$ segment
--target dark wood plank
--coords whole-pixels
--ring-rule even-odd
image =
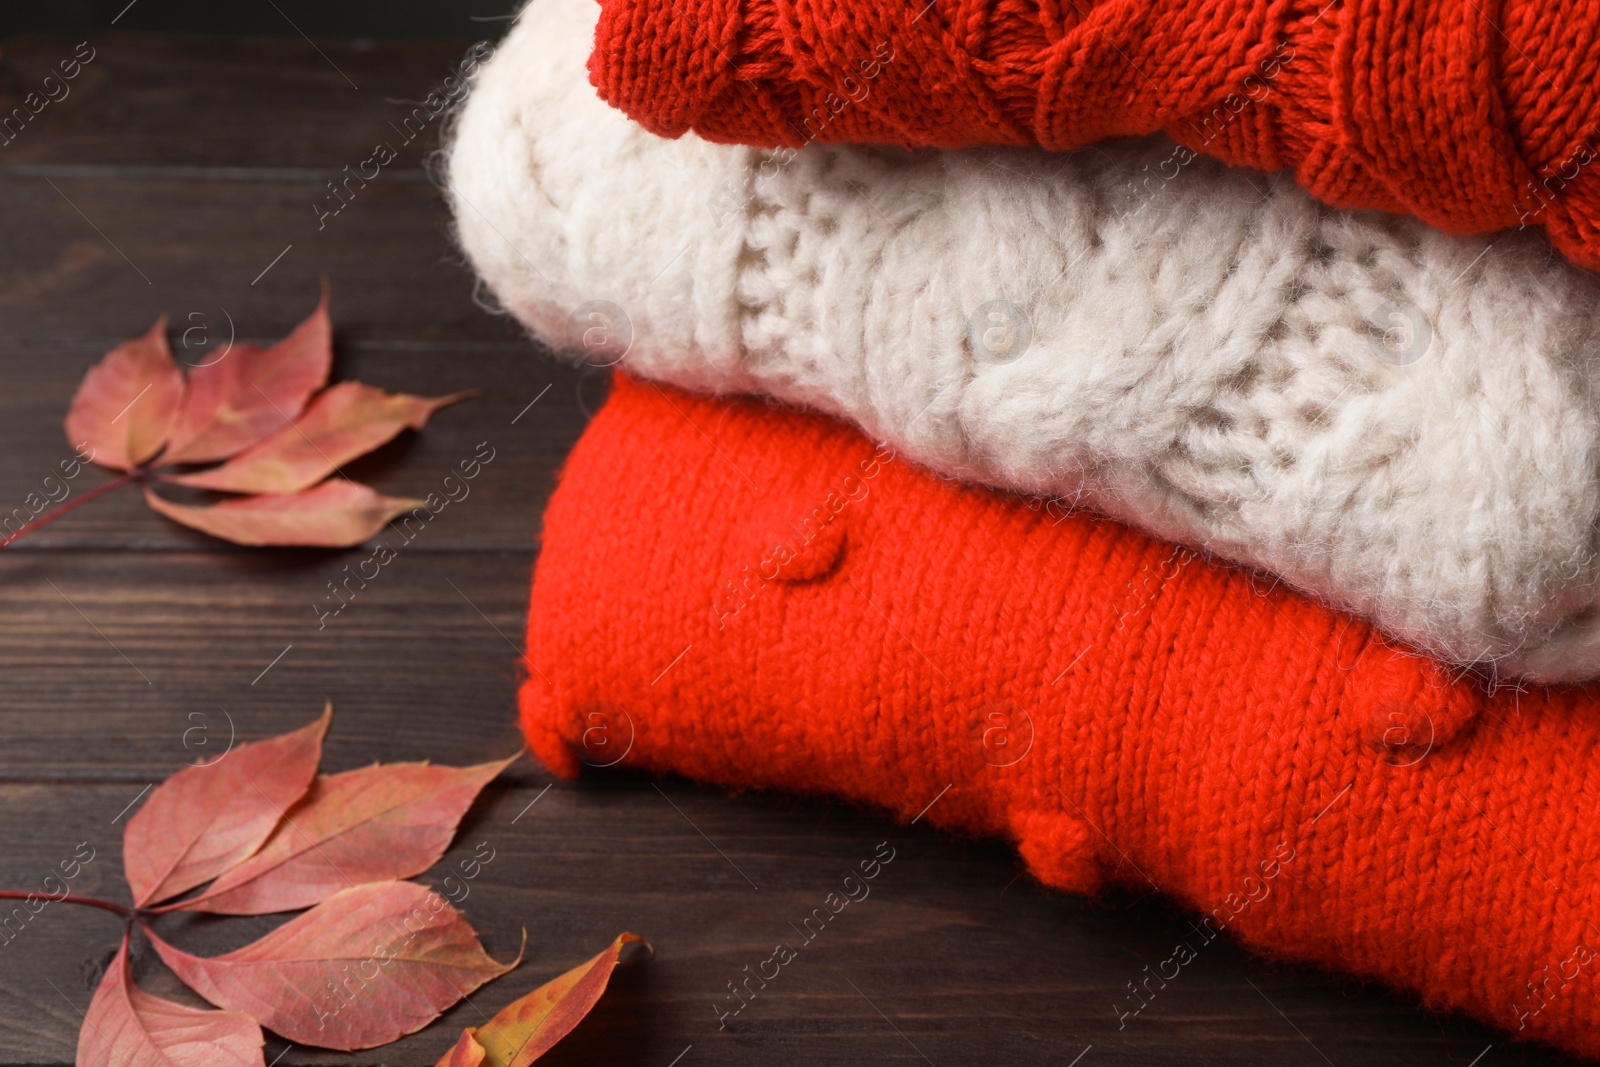
[[[475,37],[488,26],[502,25],[516,7],[501,0],[433,0],[427,3],[397,4],[390,0],[341,0],[337,5],[315,0],[274,0],[269,4],[218,5],[207,0],[163,0],[159,4],[133,3],[128,0],[10,0],[0,12],[0,34],[14,31],[65,34],[73,32],[102,32],[114,29],[161,33],[296,36],[302,32],[314,37],[402,39],[419,38],[438,39]]]
[[[447,238],[448,215],[438,191],[425,181],[375,180],[321,230],[314,206],[327,191],[318,178],[240,182],[154,177],[58,177],[0,168],[0,239],[6,251],[0,271],[0,327],[10,343],[46,342],[83,349],[86,357],[123,338],[143,332],[162,313],[174,324],[204,324],[219,337],[229,336],[230,319],[240,340],[278,337],[315,306],[322,278],[332,282],[336,324],[352,339],[411,344],[439,342],[439,356],[483,342],[520,343],[520,332],[506,319],[487,315],[472,300],[472,279]]]
[[[273,337],[314,301],[319,279],[333,279],[339,325],[353,338],[448,342],[459,350],[473,342],[519,343],[520,333],[508,320],[487,316],[472,302],[472,281],[447,237],[448,214],[423,165],[438,146],[444,118],[416,115],[416,106],[460,66],[466,43],[411,42],[320,44],[335,63],[367,84],[353,92],[307,42],[114,35],[92,44],[97,51],[60,102],[48,105],[19,131],[0,135],[0,198],[9,208],[0,218],[0,337],[102,345],[144,328],[161,312],[179,324],[202,320],[220,335],[230,314],[244,338]],[[8,115],[77,44],[71,40],[24,38],[0,51],[0,115]],[[336,216],[320,220],[315,205],[336,206],[327,186],[367,159],[380,142],[398,153],[372,182],[340,187],[353,201]]]
[[[317,41],[316,48],[301,38],[170,37],[115,33],[96,35],[88,42],[94,56],[67,85],[67,96],[45,106],[11,143],[0,147],[0,164],[80,164],[100,168],[132,165],[226,167],[254,173],[285,168],[338,169],[361,159],[392,121],[398,122],[457,70],[472,42]],[[8,113],[76,54],[83,38],[21,37],[6,41],[0,56],[0,113]],[[504,24],[485,23],[483,37],[497,36]],[[411,152],[400,163],[416,168],[421,155]]]
[[[171,772],[188,754],[183,735],[194,724],[210,728],[189,740],[224,744],[230,719],[245,736],[277,732],[310,720],[331,698],[339,723],[328,752],[336,758],[434,759],[462,764],[510,753],[519,743],[512,719],[512,699],[531,554],[422,551],[433,530],[422,529],[411,544],[393,538],[396,555],[367,586],[348,585],[348,601],[336,617],[318,615],[341,604],[326,584],[349,577],[344,568],[366,558],[358,553],[221,551],[200,553],[54,552],[4,553],[0,561],[0,729],[0,777],[31,780],[62,778],[147,782]],[[431,520],[440,530],[476,522],[471,495]]]

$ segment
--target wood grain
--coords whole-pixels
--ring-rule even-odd
[[[330,619],[328,586],[366,553],[249,551],[210,542],[148,513],[133,493],[104,498],[0,555],[0,886],[30,889],[82,840],[97,850],[79,890],[125,900],[119,872],[120,822],[146,785],[227,745],[300,725],[333,699],[330,769],[411,758],[466,763],[516,750],[513,703],[538,516],[562,458],[604,392],[603,375],[561,369],[473,300],[472,281],[449,244],[447,213],[423,166],[434,143],[420,141],[321,230],[311,206],[323,186],[453,67],[465,43],[361,45],[293,40],[230,40],[107,36],[67,99],[43,111],[0,155],[0,517],[21,503],[68,453],[59,423],[81,374],[108,347],[166,313],[176,325],[235,323],[238,339],[273,339],[306,314],[324,277],[333,283],[339,376],[426,394],[478,386],[484,393],[348,470],[389,493],[423,493],[486,440],[496,456],[471,488]],[[496,851],[463,905],[494,953],[508,955],[528,928],[528,962],[424,1031],[384,1050],[342,1056],[269,1043],[277,1064],[431,1064],[458,1030],[631,929],[652,939],[656,958],[622,969],[596,1014],[543,1062],[653,1065],[1036,1064],[1557,1064],[1569,1061],[1359,982],[1265,962],[1218,941],[1123,1027],[1111,1005],[1188,930],[1188,917],[1160,901],[1119,894],[1093,902],[1048,892],[1027,879],[1004,844],[956,839],[818,799],[725,795],[687,783],[603,774],[563,783],[524,760],[489,790],[431,880],[438,884],[482,841]],[[0,932],[0,1067],[70,1064],[81,1012],[118,934],[113,916],[57,904]],[[866,900],[848,907],[723,1029],[729,994],[856,864],[886,840],[897,852]],[[6,42],[0,66],[0,114],[77,42],[35,38]],[[224,951],[267,928],[273,919],[170,919],[162,931],[198,952]],[[157,993],[186,996],[146,951],[136,972]],[[92,471],[72,483],[76,494],[105,477]]]

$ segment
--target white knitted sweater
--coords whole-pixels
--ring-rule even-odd
[[[940,473],[1101,510],[1161,535],[1273,573],[1433,654],[1543,681],[1600,675],[1599,422],[1595,405],[1600,286],[1523,233],[1490,240],[1445,237],[1414,221],[1323,209],[1286,180],[1223,167],[1162,142],[1119,143],[1065,156],[1014,150],[937,153],[820,145],[775,152],[652,137],[598,100],[584,70],[598,6],[591,0],[536,0],[481,74],[458,121],[447,176],[462,246],[498,300],[540,338],[581,358],[706,392],[758,392],[840,416]]]

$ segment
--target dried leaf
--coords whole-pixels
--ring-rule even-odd
[[[456,1045],[440,1059],[436,1067],[481,1067],[485,1062],[486,1053],[473,1036],[474,1032],[470,1028],[463,1031]]]
[[[97,988],[80,1030],[76,1061],[77,1067],[264,1067],[262,1031],[255,1021],[243,1013],[197,1009],[171,1002],[143,992],[132,983],[128,965],[128,939],[125,931],[122,944]]]
[[[77,449],[86,443],[93,449],[93,462],[123,471],[145,462],[159,451],[184,396],[185,383],[169,352],[164,317],[143,337],[118,345],[88,372],[76,391],[64,425],[69,442]]]
[[[390,393],[353,381],[323,390],[332,362],[327,286],[316,308],[286,339],[269,347],[231,343],[223,353],[183,375],[172,359],[162,319],[143,337],[116,347],[86,374],[63,425],[72,444],[106,467],[137,472],[103,488],[138,480],[153,511],[209,535],[244,545],[347,547],[362,543],[398,514],[423,506],[423,501],[387,497],[333,475],[343,464],[387,442],[407,428],[421,429],[438,409],[472,395],[473,390],[434,398]],[[151,480],[250,496],[210,506],[182,504],[160,498],[150,486]],[[177,474],[173,465],[219,462],[213,469]]]
[[[460,819],[483,787],[514,759],[461,768],[415,763],[367,767],[331,776],[320,776],[259,852],[224,874],[200,896],[181,905],[185,909],[227,914],[260,914],[308,907],[354,884],[405,878],[426,871],[446,852]]]
[[[481,1027],[466,1029],[456,1045],[435,1067],[527,1067],[565,1037],[588,1014],[603,993],[624,945],[644,941],[638,935],[626,933],[619,935],[605,951],[511,1003]]]
[[[185,768],[155,788],[143,806],[129,820],[124,833],[124,868],[137,907],[160,902],[208,881],[255,852],[272,833],[286,809],[299,800],[313,780],[331,715],[331,704],[317,720],[307,726],[278,737],[238,746],[214,762]]]
[[[421,1028],[478,986],[512,969],[520,959],[501,965],[486,954],[469,924],[443,897],[413,882],[384,882],[344,890],[243,948],[216,958],[195,957],[149,935],[159,955],[179,977],[216,1006],[248,1013],[265,1027],[296,1043],[345,1050],[375,1047]]]
[[[358,382],[342,382],[320,392],[294,424],[283,429],[219,467],[167,479],[178,484],[221,491],[244,493],[293,493],[313,485],[337,471],[341,465],[384,444],[405,429],[421,429],[435,411],[473,394],[461,392],[437,398],[388,393]]]
[[[317,309],[285,339],[269,347],[237,343],[220,359],[190,369],[186,399],[171,430],[165,462],[204,462],[225,459],[262,440],[291,423],[304,408],[311,395],[325,383],[331,367],[331,326],[328,314],[328,292],[325,288]]]
[[[359,544],[378,532],[392,517],[425,505],[422,500],[387,497],[363,485],[339,479],[332,479],[313,488],[290,494],[246,497],[208,506],[181,505],[162,499],[146,485],[144,498],[153,510],[179,523],[218,538],[244,545],[347,547]]]

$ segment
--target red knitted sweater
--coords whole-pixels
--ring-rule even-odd
[[[1600,1056],[1600,762],[1600,708],[1592,691],[1493,693],[1385,644],[1367,627],[1252,575],[1213,563],[1108,521],[1035,507],[1026,500],[938,480],[832,421],[749,402],[714,402],[622,378],[576,448],[548,508],[530,611],[521,722],[539,758],[566,775],[588,762],[680,773],[722,784],[835,794],[957,830],[1010,837],[1042,881],[1086,893],[1108,880],[1157,887],[1194,909],[1205,937],[1225,929],[1264,952],[1379,978],[1529,1036]]]
[[[949,147],[1001,142],[1070,149],[1113,135],[1164,131],[1189,149],[1268,171],[1289,167],[1315,196],[1335,206],[1409,212],[1449,232],[1475,232],[1541,224],[1569,259],[1600,269],[1600,78],[1600,5],[1593,0],[1447,0],[1422,4],[1379,0],[876,0],[603,0],[590,72],[603,97],[655,132],[673,138],[691,129],[710,140],[774,147],[816,140]]]

